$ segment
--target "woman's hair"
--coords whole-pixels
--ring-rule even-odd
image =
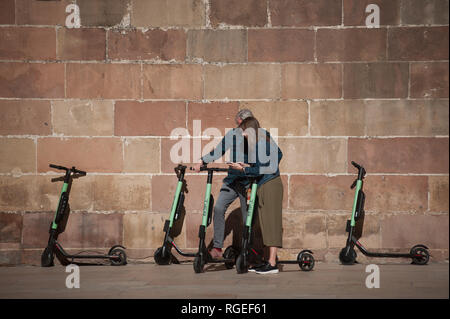
[[[256,132],[260,127],[260,125],[257,119],[253,117],[246,117],[248,118],[244,119],[243,120],[239,126],[239,128],[240,128],[245,131],[248,128],[253,128]]]
[[[259,141],[259,133],[260,133],[259,129],[261,128],[259,123],[257,119],[253,117],[249,117],[245,119],[244,119],[239,126],[243,131],[245,131],[250,128],[254,130],[256,141]],[[266,134],[265,138],[268,142],[269,140],[269,136],[267,135]]]

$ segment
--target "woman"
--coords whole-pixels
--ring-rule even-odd
[[[269,258],[266,263],[254,269],[256,273],[263,274],[274,273],[278,273],[278,268],[276,262],[278,248],[282,248],[282,211],[283,187],[278,166],[282,153],[267,131],[261,129],[258,121],[255,118],[251,117],[242,121],[239,127],[244,131],[243,134],[248,141],[248,157],[250,165],[242,163],[229,163],[230,168],[238,170],[247,176],[258,177],[258,211],[264,246],[269,247]],[[252,155],[255,160],[252,162]]]

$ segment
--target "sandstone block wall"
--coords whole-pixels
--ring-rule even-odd
[[[177,141],[169,139],[172,129],[182,127],[194,135],[193,120],[202,120],[202,130],[214,126],[222,132],[234,125],[234,116],[239,109],[250,108],[266,128],[278,128],[278,141],[284,155],[280,168],[285,189],[283,208],[284,246],[279,255],[294,258],[302,248],[314,249],[318,260],[337,263],[339,250],[345,243],[345,224],[351,210],[353,195],[350,185],[356,176],[350,161],[355,160],[366,167],[366,217],[363,242],[370,249],[404,250],[419,242],[429,245],[434,261],[448,261],[449,225],[449,34],[448,0],[77,0],[72,1],[2,0],[0,4],[0,264],[37,264],[48,237],[48,228],[57,204],[61,183],[50,183],[57,173],[48,167],[49,163],[77,167],[88,172],[87,176],[74,181],[71,196],[71,214],[66,231],[59,239],[68,251],[89,249],[106,250],[115,243],[127,246],[129,258],[151,256],[162,241],[162,227],[168,215],[176,183],[169,151]],[[206,175],[189,174],[184,226],[176,240],[184,250],[196,250]],[[237,202],[229,209],[226,244],[231,244],[240,230]],[[81,28],[66,28],[66,6],[73,3],[80,7]],[[365,26],[367,4],[377,4],[380,8],[380,27],[371,29]],[[198,137],[190,139],[210,148],[217,140]],[[223,176],[216,176],[212,190],[217,194]],[[191,152],[189,164],[197,160]]]

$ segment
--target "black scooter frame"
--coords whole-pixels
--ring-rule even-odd
[[[194,260],[194,264],[193,265],[195,273],[200,273],[204,272],[204,266],[208,263],[224,263],[227,269],[231,269],[234,265],[237,254],[237,250],[232,246],[227,247],[224,252],[222,259],[214,259],[207,250],[206,243],[205,245],[206,230],[211,222],[214,203],[214,199],[211,193],[212,181],[214,172],[227,172],[230,170],[226,168],[219,168],[215,167],[209,168],[206,166],[202,166],[199,171],[206,171],[208,172],[204,203],[202,221],[201,225],[199,227],[199,242],[198,251]],[[191,166],[190,170],[195,170]]]
[[[58,241],[57,242],[58,235],[64,232],[68,216],[70,210],[69,205],[69,196],[73,179],[75,179],[86,175],[86,172],[79,170],[74,167],[68,168],[61,166],[50,164],[49,166],[56,169],[63,170],[66,172],[63,178],[61,177],[52,179],[52,182],[60,181],[63,180],[63,185],[57,210],[53,220],[50,225],[48,244],[41,256],[41,267],[49,267],[54,266],[54,256],[56,255],[62,265],[74,264],[81,265],[97,265],[90,263],[84,263],[76,262],[75,260],[80,259],[84,260],[99,259],[109,260],[112,265],[124,265],[127,263],[127,259],[124,246],[119,245],[115,245],[109,249],[108,254],[86,255],[78,254],[72,255],[66,252]]]
[[[194,253],[184,253],[181,249],[177,247],[173,238],[171,238],[170,233],[172,229],[174,221],[178,220],[181,215],[183,207],[185,195],[187,191],[185,178],[184,178],[187,167],[180,164],[174,168],[175,172],[177,176],[178,180],[177,188],[174,197],[171,213],[169,217],[165,222],[163,232],[164,230],[165,234],[162,246],[158,248],[155,252],[154,256],[155,262],[159,265],[167,265],[171,263],[179,263],[175,256],[171,253],[171,248],[174,247],[178,254],[185,257],[194,257],[197,255]]]
[[[359,241],[359,239],[362,235],[362,231],[365,213],[364,209],[365,195],[363,191],[363,180],[366,174],[366,171],[364,167],[352,161],[353,166],[358,169],[358,176],[351,186],[351,190],[356,187],[351,219],[347,221],[346,231],[348,235],[346,246],[340,251],[339,258],[342,264],[349,265],[356,263],[356,253],[354,247],[355,246],[366,256],[370,257],[393,258],[411,258],[413,264],[424,265],[428,263],[430,255],[426,246],[422,244],[416,245],[411,248],[409,253],[379,253],[367,251]]]
[[[248,272],[249,263],[248,258],[250,254],[261,260],[261,253],[254,249],[252,242],[252,228],[255,205],[257,202],[257,198],[258,180],[255,178],[250,178],[251,189],[250,198],[248,205],[248,210],[246,222],[244,226],[241,248],[241,251],[236,261],[236,270],[238,274],[244,273]],[[301,270],[306,271],[311,271],[315,264],[315,260],[313,256],[313,252],[310,250],[302,250],[297,256],[297,260],[277,260],[277,264],[298,264]]]

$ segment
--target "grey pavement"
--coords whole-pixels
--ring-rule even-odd
[[[277,274],[261,275],[253,273],[237,274],[234,268],[229,270],[220,264],[207,264],[204,273],[198,274],[194,273],[192,263],[185,263],[162,266],[151,263],[129,264],[125,266],[80,266],[80,288],[66,288],[66,278],[71,274],[66,272],[66,268],[60,265],[50,268],[43,268],[35,266],[0,267],[0,299],[19,298],[64,298],[134,298],[160,298],[169,299],[176,298],[207,299],[211,298],[220,299],[251,298],[290,299],[311,298],[316,299],[359,298],[367,299],[380,298],[386,299],[433,298],[449,298],[449,263],[433,263],[423,266],[412,265],[406,262],[405,264],[379,264],[380,276],[380,288],[367,288],[365,282],[370,273],[366,273],[366,264],[358,264],[350,266],[328,263],[316,263],[314,270],[310,272],[302,272],[297,265],[283,265],[282,271]]]

